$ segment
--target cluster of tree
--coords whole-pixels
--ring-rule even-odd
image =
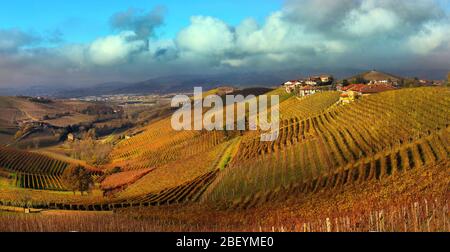
[[[53,101],[49,99],[41,97],[31,97],[27,99],[29,100],[29,101],[37,103],[48,104],[53,103]]]
[[[69,116],[70,114],[70,112],[66,112],[62,113],[58,113],[53,115],[44,115],[42,119],[43,120],[48,120],[57,119],[62,117]]]
[[[370,82],[368,81],[361,76],[357,76],[357,77],[352,80],[351,80],[350,84],[366,84]]]
[[[85,109],[81,111],[81,113],[89,115],[111,115],[115,113],[115,111],[112,107],[104,105],[98,104],[94,104],[96,105],[91,105],[89,106]]]
[[[103,176],[102,176],[96,180],[98,181],[96,182],[102,183],[108,176],[122,172],[122,168],[117,166],[111,169],[109,169],[105,171],[104,172]]]
[[[125,120],[122,120],[119,122],[104,123],[101,125],[96,125],[95,127],[97,135],[98,136],[103,136],[111,134],[118,130],[124,130],[130,128],[134,126],[134,124],[129,121]]]
[[[400,84],[403,87],[417,87],[421,86],[421,85],[418,78],[416,76],[415,78],[402,80]]]
[[[85,138],[81,140],[77,140],[71,143],[72,153],[73,158],[86,161],[89,164],[97,166],[105,164],[109,162],[109,155],[113,148],[112,144],[108,143],[104,143],[97,141],[94,139],[89,137],[85,137]]]
[[[94,184],[94,182],[88,170],[84,167],[80,165],[73,165],[63,171],[62,177],[62,181],[67,189],[71,190],[75,194],[77,190],[78,191],[83,195],[84,191],[85,192],[89,193],[91,190]]]

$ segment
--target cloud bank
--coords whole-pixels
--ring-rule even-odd
[[[42,45],[42,41],[50,40],[16,29],[0,29],[0,85],[63,84],[79,85],[118,80],[140,80],[161,75],[253,72],[276,73],[289,69],[305,75],[308,71],[332,70],[338,73],[347,69],[361,69],[376,68],[401,73],[419,69],[423,72],[441,72],[450,68],[450,15],[437,0],[420,0],[414,1],[392,0],[286,0],[283,8],[270,14],[262,24],[251,18],[243,20],[236,26],[232,26],[220,19],[210,16],[192,16],[188,26],[180,30],[175,38],[159,39],[155,34],[157,29],[163,29],[165,9],[160,6],[148,12],[132,9],[112,15],[110,22],[112,29],[112,35],[98,38],[87,44],[64,43],[51,47]]]

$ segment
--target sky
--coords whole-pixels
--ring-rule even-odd
[[[106,0],[86,1],[15,0],[2,2],[0,9],[0,87],[44,85],[83,86],[106,82],[119,81],[131,82],[172,75],[240,74],[245,73],[283,75],[288,79],[314,72],[331,72],[338,75],[354,70],[378,69],[398,74],[412,75],[417,74],[424,78],[437,78],[450,69],[450,0],[214,0],[164,0]]]

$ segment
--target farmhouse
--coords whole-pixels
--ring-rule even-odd
[[[322,91],[324,89],[318,88],[320,87],[308,86],[303,86],[299,88],[298,94],[301,98],[302,97],[314,94]]]
[[[340,103],[345,104],[352,102],[362,96],[365,96],[386,91],[393,90],[395,89],[392,85],[388,84],[351,84],[351,85],[341,88],[342,93],[340,96]]]
[[[301,83],[299,80],[291,80],[286,82],[282,85],[284,86],[287,93],[291,93],[294,92],[296,87],[302,84]]]
[[[298,91],[300,96],[303,96],[316,93],[316,91],[322,90],[318,88],[310,88],[313,87],[317,87],[321,86],[330,85],[333,83],[334,79],[332,75],[328,75],[324,74],[325,75],[316,76],[312,76],[305,79],[297,80],[292,80],[288,81],[283,84],[287,93],[291,93],[295,91]]]
[[[71,142],[75,141],[75,137],[73,133],[69,133],[67,136],[67,141]]]
[[[321,77],[317,76],[312,76],[314,77],[310,77],[305,80],[305,84],[308,85],[313,86],[320,85],[322,84],[322,80]]]
[[[331,75],[321,75],[320,77],[322,85],[323,84],[332,84],[333,80],[334,82],[334,77]]]

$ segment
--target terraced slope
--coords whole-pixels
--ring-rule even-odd
[[[0,147],[0,167],[5,169],[10,172],[15,174],[15,183],[17,187],[40,190],[64,190],[63,184],[61,181],[61,177],[64,171],[71,163],[44,155],[32,152],[30,152],[4,147]],[[102,172],[97,169],[92,169],[92,176],[97,176]]]
[[[68,163],[58,160],[42,155],[14,149],[0,147],[0,166],[11,171],[17,172],[21,173],[21,172],[37,174],[52,175],[62,175],[63,171],[68,165]]]
[[[222,157],[226,151],[230,143],[224,143],[208,151],[205,151],[200,154],[186,158],[182,158],[157,168],[130,186],[124,192],[120,193],[119,197],[124,198],[128,198],[140,195],[159,192],[168,188],[172,188],[188,182],[204,174],[220,169]]]
[[[69,165],[69,163],[51,158],[43,155],[12,149],[0,147],[0,166],[8,170],[8,171],[16,173],[16,186],[26,188],[44,190],[63,190],[63,186],[61,182],[61,176],[64,171]]]
[[[173,130],[170,124],[170,117],[151,125],[142,133],[118,145],[114,150],[112,154],[113,163],[122,167],[127,170],[131,170],[153,168],[171,163],[172,162],[199,154],[213,148],[224,141],[224,132],[218,131],[207,132],[195,131],[177,131]]]
[[[280,138],[275,142],[269,143],[261,142],[256,138],[251,140],[243,138],[240,149],[230,168],[219,176],[221,184],[211,198],[230,200],[267,191],[275,190],[291,184],[319,178],[325,174],[332,174],[347,167],[360,166],[369,167],[371,171],[387,169],[395,170],[418,166],[431,160],[440,160],[448,158],[449,145],[448,132],[450,105],[450,88],[417,88],[392,91],[366,97],[348,106],[331,109],[317,116],[311,117],[282,128]],[[428,144],[413,145],[418,141],[424,141]],[[388,154],[390,158],[380,158],[379,155]],[[392,154],[391,150],[403,150],[397,153]]]
[[[323,92],[301,98],[295,96],[288,99],[282,102],[280,106],[280,116],[283,124],[288,124],[293,121],[297,122],[303,119],[319,114],[334,104],[339,101],[340,96],[340,92]]]

